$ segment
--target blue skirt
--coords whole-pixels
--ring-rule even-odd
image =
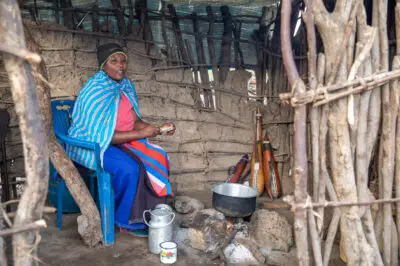
[[[142,229],[147,228],[145,224],[140,222],[138,223],[130,223],[132,206],[134,202],[138,184],[140,167],[138,162],[136,161],[127,154],[117,147],[111,145],[105,152],[103,162],[104,170],[112,175],[111,180],[112,185],[115,195],[115,224],[122,227],[132,229]]]
[[[132,150],[121,145],[119,146],[110,146],[105,152],[103,162],[104,170],[112,175],[111,182],[115,195],[115,224],[126,229],[142,229],[147,228],[143,219],[143,214],[144,210],[153,209],[157,204],[166,203],[166,196],[158,196],[152,185],[147,173],[145,166],[141,160]]]

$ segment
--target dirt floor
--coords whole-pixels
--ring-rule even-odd
[[[62,265],[75,266],[84,266],[94,265],[98,266],[107,265],[162,265],[158,255],[151,254],[147,247],[147,239],[138,238],[123,234],[116,231],[116,244],[112,247],[106,247],[91,249],[84,246],[78,235],[76,220],[77,215],[73,214],[63,215],[63,227],[60,231],[55,224],[55,215],[47,215],[46,219],[49,227],[41,231],[42,240],[39,246],[38,258],[44,263],[40,265],[64,266]],[[182,251],[178,251],[178,261],[175,265],[201,265],[197,263],[199,258],[195,257],[191,258],[186,254],[182,254]]]
[[[63,227],[60,231],[56,226],[55,213],[44,217],[48,224],[48,228],[41,230],[41,240],[38,251],[38,257],[41,262],[44,262],[39,265],[64,266],[87,266],[94,265],[98,266],[107,265],[165,265],[160,262],[159,255],[155,255],[149,252],[147,245],[147,238],[139,238],[120,233],[116,228],[116,240],[115,245],[108,247],[103,247],[92,249],[86,247],[78,236],[76,219],[78,214],[63,214]],[[205,254],[178,243],[179,247],[178,252],[178,261],[173,265],[225,265],[218,260],[210,262]],[[340,260],[338,253],[338,247],[335,245],[332,256],[332,260],[329,265],[344,265]],[[189,195],[200,199],[209,208],[212,206],[211,195],[198,194],[200,195]],[[284,260],[276,265],[296,265],[295,252]],[[287,218],[289,223],[293,224],[293,216],[290,210],[279,209],[277,211]],[[259,200],[259,207],[263,204],[264,200]]]

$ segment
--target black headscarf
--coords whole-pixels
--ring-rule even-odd
[[[118,54],[118,53],[123,54],[126,58],[127,56],[123,49],[119,44],[115,43],[105,43],[107,44],[100,45],[97,49],[97,56],[100,69],[102,69],[105,64],[111,55]]]

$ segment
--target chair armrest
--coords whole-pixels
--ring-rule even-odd
[[[83,148],[94,150],[99,149],[99,147],[98,143],[86,141],[78,140],[60,133],[55,132],[57,139],[66,144]]]
[[[101,167],[100,152],[100,147],[98,143],[87,141],[78,140],[60,133],[56,132],[55,133],[55,134],[58,140],[66,144],[83,148],[89,149],[94,151],[95,155],[95,159],[97,166],[97,171],[98,171],[103,168]]]

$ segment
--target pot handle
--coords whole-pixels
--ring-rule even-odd
[[[148,211],[150,214],[150,210],[145,210],[143,213],[143,218],[144,222],[147,226],[151,228],[153,226],[149,226],[151,225],[146,221],[146,216],[145,215]]]

